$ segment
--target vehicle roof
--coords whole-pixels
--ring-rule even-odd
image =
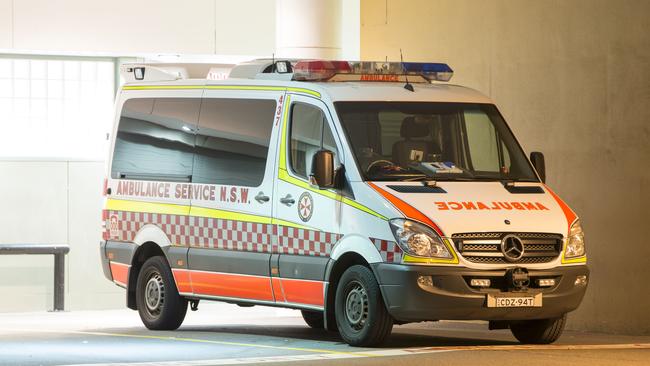
[[[414,92],[404,89],[404,83],[398,82],[371,82],[367,81],[323,82],[315,82],[293,81],[258,79],[235,79],[217,80],[195,79],[183,79],[172,81],[128,82],[123,86],[157,86],[192,85],[197,86],[214,85],[281,87],[303,89],[315,91],[335,102],[340,101],[395,101],[416,102],[420,101],[439,102],[484,103],[493,104],[490,98],[475,90],[467,87],[446,83],[412,83]]]

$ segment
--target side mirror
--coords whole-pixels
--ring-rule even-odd
[[[310,180],[311,184],[315,185],[322,189],[327,188],[333,188],[335,184],[334,153],[328,150],[320,150],[313,156],[312,165],[312,172],[310,176]]]
[[[546,180],[545,163],[545,159],[543,153],[539,152],[531,152],[530,157],[530,159],[533,165],[541,179],[544,184]]]

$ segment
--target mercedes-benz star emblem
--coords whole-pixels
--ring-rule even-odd
[[[524,253],[524,247],[522,241],[518,236],[510,234],[504,237],[501,242],[501,250],[503,254],[505,259],[510,262],[515,262],[519,260],[523,257]]]

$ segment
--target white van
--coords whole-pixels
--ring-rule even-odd
[[[543,154],[534,152],[528,159],[492,101],[474,90],[446,83],[453,73],[448,65],[435,63],[396,63],[305,60],[258,60],[236,66],[227,80],[186,79],[182,72],[144,65],[126,65],[121,69],[127,81],[118,95],[105,190],[104,229],[101,253],[105,276],[126,290],[128,307],[138,311],[147,329],[176,329],[182,324],[188,305],[196,311],[199,300],[219,300],[244,306],[263,305],[300,309],[309,327],[337,330],[347,343],[358,346],[378,345],[390,334],[393,324],[446,319],[488,320],[491,329],[507,328],[524,343],[551,343],[561,335],[568,313],[580,305],[588,280],[583,232],[575,213],[546,185]]]

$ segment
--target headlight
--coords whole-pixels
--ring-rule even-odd
[[[564,255],[565,258],[572,258],[586,255],[585,254],[584,234],[579,220],[576,220],[571,227],[569,231],[569,236],[567,242]]]
[[[414,221],[403,219],[394,219],[390,221],[390,226],[398,244],[407,254],[423,257],[452,258],[451,254],[446,246],[440,236],[427,226]]]

